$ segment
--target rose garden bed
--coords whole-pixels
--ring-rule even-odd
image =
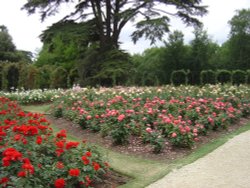
[[[145,88],[101,88],[97,89],[75,88],[59,92],[53,99],[51,106],[51,115],[45,117],[35,113],[24,113],[16,103],[1,97],[0,126],[0,148],[2,164],[0,178],[2,186],[22,184],[34,186],[39,185],[62,187],[80,186],[85,187],[92,185],[96,187],[115,187],[126,182],[128,178],[108,170],[108,166],[101,155],[91,146],[85,143],[85,141],[97,144],[126,155],[134,155],[149,159],[164,161],[170,161],[180,158],[189,154],[199,147],[212,140],[234,131],[245,123],[250,112],[250,89],[246,86],[208,85],[203,87],[185,86],[175,87],[169,86]],[[63,131],[54,136],[48,122],[49,121],[60,130],[65,130],[80,140],[84,140],[83,143],[67,141],[65,132]],[[18,157],[9,156],[9,154],[15,153]],[[100,179],[105,182],[98,183]],[[23,98],[17,96],[17,100]],[[52,161],[48,164],[44,161]],[[33,102],[36,100],[28,99]],[[46,98],[46,102],[50,99]]]

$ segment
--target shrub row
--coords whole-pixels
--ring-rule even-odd
[[[42,67],[38,67],[34,65],[21,63],[0,63],[0,90],[6,90],[10,91],[12,87],[13,88],[35,89],[53,88],[68,88],[80,82],[79,77],[78,70],[75,68],[68,71],[62,67],[58,66],[52,66],[46,65]],[[230,83],[237,85],[242,84],[250,84],[250,70],[245,71],[239,70],[230,71],[226,70],[215,70],[217,71],[209,70],[204,70],[200,72],[200,78],[196,78],[200,80],[200,84],[205,85],[203,84]],[[190,84],[192,73],[188,70],[176,70],[171,73],[170,81],[172,85]]]
[[[36,67],[35,65],[19,63],[0,63],[0,90],[10,90],[13,88],[36,89],[41,88],[39,89],[50,88],[63,88],[72,87],[73,84],[75,84],[78,76],[77,70],[75,69],[68,71],[61,67],[50,66],[48,65],[41,67]]]
[[[235,122],[239,120],[240,117],[249,115],[250,110],[249,99],[249,92],[247,88],[245,94],[242,86],[231,86],[225,87],[221,85],[214,86],[208,85],[204,88],[190,86],[172,87],[168,86],[165,88],[136,88],[136,90],[131,90],[131,88],[120,88],[120,92],[113,88],[109,90],[101,90],[86,89],[77,91],[67,91],[56,100],[51,108],[51,113],[58,118],[63,117],[72,121],[77,124],[82,128],[93,132],[100,133],[103,137],[107,137],[111,138],[114,144],[122,144],[129,143],[129,139],[131,135],[141,138],[142,142],[152,144],[154,152],[159,153],[165,146],[165,142],[170,143],[175,146],[186,147],[191,147],[194,143],[194,141],[198,141],[198,136],[202,136],[211,130],[224,129]]]
[[[217,71],[211,70],[204,70],[200,72],[200,81],[202,85],[207,84],[214,84],[221,83],[223,84],[228,83],[236,85],[243,84],[250,84],[250,70],[245,71],[241,70],[235,70],[231,71],[225,70],[215,70]],[[171,73],[171,84],[175,85],[179,85],[183,84],[185,85],[189,83],[189,78],[191,74],[189,70],[176,70]]]

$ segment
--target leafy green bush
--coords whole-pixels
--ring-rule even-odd
[[[217,73],[217,80],[218,82],[223,84],[228,83],[232,83],[232,73],[230,71],[226,70],[218,70]]]
[[[74,85],[75,85],[79,83],[79,74],[77,69],[75,68],[73,69],[71,69],[68,75],[67,80],[67,87],[70,88]]]
[[[212,70],[203,70],[202,72],[201,70],[200,76],[201,84],[216,84],[217,82],[216,76],[216,72]]]
[[[55,69],[54,68],[54,67],[49,65],[45,65],[41,67],[39,67],[39,69],[38,80],[37,80],[39,88],[41,89],[50,88],[50,84],[51,70]]]
[[[57,67],[52,73],[50,79],[51,77],[51,83],[50,87],[53,88],[67,88],[67,71],[62,67]]]
[[[239,70],[236,70],[232,71],[232,83],[237,85],[241,84],[245,84],[247,81],[247,73],[245,71]]]
[[[175,85],[188,84],[188,77],[189,71],[181,70],[175,70],[177,71],[173,71],[171,74],[171,84]]]

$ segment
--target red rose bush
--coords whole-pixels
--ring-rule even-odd
[[[32,113],[26,113],[21,110],[17,103],[3,97],[0,97],[0,173],[0,187],[55,187],[59,188],[68,187],[88,187],[101,178],[106,172],[108,167],[107,163],[104,163],[100,155],[93,147],[89,147],[86,143],[81,143],[73,141],[68,141],[66,131],[62,129],[58,134],[54,135],[49,123],[42,114]]]

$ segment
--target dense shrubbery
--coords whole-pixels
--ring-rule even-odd
[[[188,83],[188,77],[189,71],[181,70],[176,70],[178,71],[173,71],[171,74],[171,84],[179,86],[177,85],[187,85]]]
[[[143,86],[148,85],[153,85],[157,86],[163,84],[156,75],[161,72],[153,72],[150,74],[142,72],[138,73],[134,70],[130,70],[129,66],[125,66],[122,68],[117,65],[112,67],[115,70],[109,71],[106,70],[100,74],[96,77],[92,77],[92,84],[87,80],[83,81],[83,76],[80,76],[80,72],[76,67],[68,71],[62,67],[58,67],[54,66],[46,65],[42,67],[37,67],[33,65],[26,64],[2,63],[0,69],[0,89],[9,91],[13,88],[35,89],[56,88],[69,88],[76,84],[80,83],[85,84],[89,83],[91,85],[97,80],[103,80],[103,82],[98,82],[99,84],[108,85],[112,85],[114,86],[118,84],[121,85],[131,84],[135,82],[134,78],[139,81],[138,84]],[[236,70],[232,71],[224,70],[204,70],[200,72],[200,76],[199,80],[201,85],[207,84],[226,83],[230,83],[238,85],[241,84],[250,83],[250,72],[246,70]],[[176,70],[168,75],[162,76],[171,79],[165,82],[170,83],[174,85],[185,85],[190,84],[191,80],[192,73],[188,70]],[[136,78],[129,74],[138,74]],[[124,68],[125,71],[118,72]],[[117,62],[111,62],[114,64]],[[105,74],[111,74],[109,76]]]
[[[210,70],[203,70],[205,71],[201,71],[200,76],[201,83],[202,85],[207,84],[216,84],[217,82],[217,75],[216,71]]]
[[[226,70],[218,70],[217,73],[217,80],[218,82],[223,84],[228,83],[232,83],[232,73],[230,71]]]
[[[101,176],[107,172],[108,164],[102,161],[100,154],[93,148],[84,143],[68,141],[66,131],[62,130],[54,136],[53,132],[48,122],[43,115],[23,112],[19,107],[16,102],[13,102],[6,98],[0,96],[0,157],[1,161],[0,168],[0,187],[55,187],[59,188],[68,187],[89,187],[93,183],[100,180]]]

